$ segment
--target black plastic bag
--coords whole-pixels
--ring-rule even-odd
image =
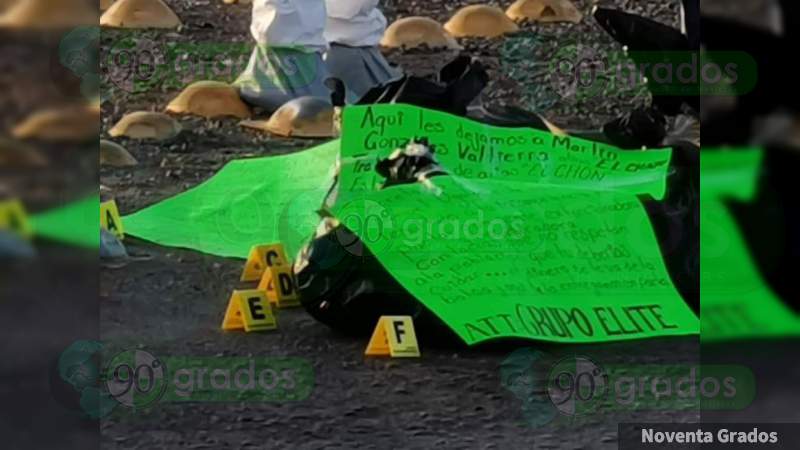
[[[416,333],[420,335],[435,334],[438,342],[461,342],[434,314],[418,301],[389,274],[356,234],[330,217],[324,217],[310,243],[301,251],[294,268],[302,306],[317,320],[344,334],[359,336],[367,335],[372,332],[381,315],[407,315],[414,319]],[[414,183],[418,180],[447,175],[433,157],[433,151],[425,141],[415,142],[378,163],[376,170],[387,179],[384,188],[402,184]]]
[[[548,131],[552,129],[543,118],[534,112],[511,106],[487,106],[482,101],[480,95],[488,84],[489,79],[485,67],[477,60],[466,55],[461,55],[443,67],[438,74],[435,80],[412,76],[405,76],[398,80],[374,88],[367,92],[356,104],[361,105],[402,103],[445,112],[463,117],[467,117],[485,124],[508,127],[525,127]],[[334,82],[333,104],[341,107],[344,102],[343,84]]]

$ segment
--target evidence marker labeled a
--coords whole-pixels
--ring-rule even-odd
[[[240,281],[259,281],[268,267],[289,267],[289,260],[287,259],[283,245],[279,243],[274,244],[258,245],[252,247],[245,265]]]
[[[272,307],[264,292],[256,290],[234,290],[230,298],[223,321],[222,326],[222,330],[238,330],[243,329],[247,332],[269,330],[277,328],[276,320],[273,313]]]
[[[124,229],[117,205],[113,199],[100,204],[100,227],[116,235],[118,239],[123,240],[124,238]]]
[[[419,357],[420,353],[414,329],[412,317],[408,316],[381,316],[374,331],[366,349],[365,355],[370,356],[412,357]]]
[[[24,207],[19,200],[14,199],[10,200],[0,201],[0,230],[7,230],[25,239],[31,239],[33,235],[33,228],[29,220]]]
[[[263,291],[269,300],[274,303],[280,308],[295,306],[299,306],[299,299],[296,282],[292,267],[288,265],[277,265],[269,266],[264,272],[257,288],[258,290]]]

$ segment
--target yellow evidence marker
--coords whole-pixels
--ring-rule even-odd
[[[117,205],[113,199],[100,204],[100,227],[116,235],[119,240],[124,239],[124,229]]]
[[[262,276],[257,289],[264,292],[269,300],[280,308],[295,306],[299,306],[299,298],[295,279],[292,268],[288,265],[280,266],[269,266]]]
[[[245,265],[240,281],[260,281],[267,267],[275,266],[289,266],[289,261],[286,256],[283,244],[277,243],[266,245],[257,245],[252,247]]]
[[[370,356],[413,357],[419,357],[420,353],[414,329],[412,317],[408,316],[381,316],[365,351],[365,355]]]
[[[33,235],[33,229],[29,221],[24,207],[19,200],[8,200],[6,201],[0,201],[0,230],[7,230],[29,240]]]
[[[271,305],[264,292],[256,290],[234,290],[228,304],[222,325],[222,330],[238,330],[243,329],[247,332],[269,330],[277,328],[276,322]]]

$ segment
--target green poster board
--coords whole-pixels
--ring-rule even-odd
[[[672,149],[649,149],[645,151],[621,150],[612,146],[569,136],[557,136],[543,131],[526,128],[508,128],[492,126],[442,112],[401,104],[346,107],[343,114],[342,161],[358,160],[364,171],[373,174],[372,179],[359,179],[358,185],[350,180],[343,180],[343,188],[349,191],[373,190],[381,180],[366,164],[373,164],[380,157],[384,157],[396,149],[404,147],[412,138],[426,138],[435,148],[437,159],[443,167],[455,176],[472,179],[500,179],[619,190],[637,194],[648,194],[657,199],[664,197]]]
[[[418,183],[393,187],[337,202],[332,212],[358,235],[389,272],[421,302],[443,320],[468,344],[499,338],[517,337],[560,342],[596,342],[699,333],[699,321],[677,292],[665,268],[649,219],[639,199],[630,193],[494,180],[471,180],[447,176],[432,178],[435,190]]]

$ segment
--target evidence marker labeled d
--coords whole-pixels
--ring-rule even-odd
[[[117,205],[113,199],[108,201],[107,201],[100,204],[100,227],[116,235],[119,240],[124,239],[124,229]]]
[[[277,328],[276,322],[271,305],[264,292],[256,290],[235,290],[230,298],[223,321],[222,330],[236,330],[243,329],[247,332],[269,330]]]
[[[413,357],[419,357],[420,353],[414,329],[412,317],[408,316],[381,316],[374,331],[366,349],[365,355],[370,356]]]
[[[19,200],[12,200],[0,201],[0,230],[6,230],[26,239],[30,239],[33,235],[33,230],[24,207]]]
[[[293,271],[289,265],[283,266],[271,266],[263,273],[257,289],[264,292],[268,299],[277,306],[281,308],[295,306],[299,306],[299,298]]]
[[[286,256],[284,248],[281,243],[264,245],[257,245],[252,247],[245,265],[240,281],[259,281],[268,267],[278,267],[289,266],[289,261]]]

